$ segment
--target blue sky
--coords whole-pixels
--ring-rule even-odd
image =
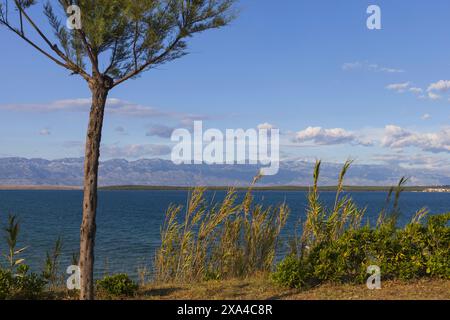
[[[327,161],[343,161],[350,156],[360,163],[391,163],[395,165],[437,168],[450,164],[450,67],[450,2],[446,0],[419,1],[309,0],[248,0],[237,3],[241,15],[229,27],[195,36],[190,43],[190,55],[152,71],[110,92],[112,111],[107,114],[103,137],[103,158],[140,158],[165,157],[158,146],[168,145],[167,131],[193,119],[203,119],[207,127],[221,128],[253,128],[268,122],[282,131],[282,150],[283,158],[321,158]],[[90,94],[84,81],[72,76],[40,55],[4,28],[0,26],[0,71],[0,156],[42,157],[50,159],[82,156],[89,107],[85,104]],[[367,30],[367,7],[371,4],[379,5],[382,13],[382,30]],[[131,116],[130,109],[142,112]]]

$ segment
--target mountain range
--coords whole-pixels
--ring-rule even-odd
[[[258,167],[251,165],[237,165],[233,166],[219,165],[175,165],[171,161],[159,159],[146,159],[131,161],[120,159],[101,161],[99,172],[99,185],[104,186],[131,185],[164,186],[192,186],[196,185],[211,186],[245,186],[249,184],[258,171]],[[81,186],[83,175],[83,158],[72,158],[53,160],[17,158],[0,158],[0,186]],[[346,185],[365,186],[383,186],[396,184],[403,175],[410,178],[409,185],[423,186],[450,185],[450,172],[438,172],[434,170],[410,169],[385,165],[375,165],[353,164],[349,171],[346,180]],[[291,160],[281,162],[278,175],[264,177],[260,183],[264,186],[308,186],[312,183],[313,162],[302,160]],[[322,185],[335,185],[342,165],[333,163],[323,163],[320,181]]]

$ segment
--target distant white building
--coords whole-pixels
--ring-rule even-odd
[[[435,193],[444,193],[449,192],[450,194],[450,188],[430,188],[426,189],[422,192]]]

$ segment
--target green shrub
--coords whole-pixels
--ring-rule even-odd
[[[4,300],[10,297],[13,284],[13,278],[11,272],[6,270],[0,269],[0,300]]]
[[[14,299],[34,299],[39,298],[42,294],[47,283],[40,275],[33,273],[27,275],[21,276],[16,276],[15,278],[14,291],[15,289]]]
[[[29,267],[25,265],[21,265],[18,269],[18,274],[13,275],[11,271],[7,270],[0,270],[0,300],[11,299],[36,299],[40,297],[44,289],[46,282],[43,278],[38,275],[34,273],[28,273]]]
[[[97,287],[100,292],[108,295],[115,296],[134,296],[139,286],[131,280],[128,275],[124,274],[116,274],[118,275],[108,276],[105,277],[101,280],[97,281]]]
[[[279,284],[293,288],[298,288],[302,287],[305,283],[304,282],[307,277],[307,272],[306,268],[303,268],[299,259],[294,256],[290,255],[283,260],[277,267],[276,272],[272,274],[272,278],[275,283]]]
[[[385,228],[371,229],[367,227],[346,232],[338,239],[334,241],[325,241],[315,245],[304,257],[291,256],[283,260],[278,266],[273,278],[278,284],[296,288],[324,282],[337,282],[364,283],[368,276],[366,272],[368,266],[375,265],[380,266],[383,279],[395,279],[406,280],[427,277],[436,277],[450,279],[450,242],[448,236],[450,228],[437,229],[428,224],[409,224],[405,228],[389,230]],[[449,215],[442,215],[438,217],[450,217]]]
[[[320,170],[320,161],[314,173],[314,187],[309,195],[309,207],[301,238],[294,241],[293,255],[286,258],[280,263],[272,277],[280,285],[296,288],[319,284],[324,282],[349,283],[364,283],[368,277],[366,270],[371,265],[378,265],[381,269],[382,279],[395,279],[406,280],[427,277],[435,277],[450,279],[450,213],[428,217],[424,223],[427,212],[423,210],[419,211],[409,224],[402,228],[396,226],[399,215],[398,201],[405,179],[401,180],[396,192],[393,208],[389,215],[386,208],[380,214],[376,227],[363,226],[359,223],[365,212],[357,208],[349,197],[340,197],[342,181],[349,164],[347,163],[340,176],[335,206],[329,212],[319,201],[319,195],[317,191],[317,182]],[[387,203],[388,205],[395,190],[391,190],[388,196]]]

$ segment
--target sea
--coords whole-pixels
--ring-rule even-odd
[[[106,191],[99,191],[97,219],[97,234],[95,248],[95,276],[99,278],[108,274],[127,273],[137,280],[139,271],[146,270],[147,275],[151,278],[155,254],[160,244],[160,233],[167,209],[172,204],[186,205],[188,195],[187,191],[162,190],[140,191]],[[2,191],[0,195],[0,252],[0,265],[6,266],[6,261],[3,256],[6,252],[5,230],[8,215],[16,215],[20,222],[20,230],[17,248],[28,247],[20,256],[31,267],[31,271],[40,273],[43,268],[46,253],[52,250],[59,236],[63,242],[59,271],[64,272],[71,263],[73,255],[79,252],[79,232],[82,216],[81,206],[82,202],[82,191],[40,191],[36,190],[24,191]],[[287,241],[294,233],[299,221],[305,218],[305,210],[307,206],[307,193],[300,191],[254,191],[255,200],[267,206],[274,206],[286,202],[291,211],[287,224],[282,233],[277,258],[280,259],[287,251]],[[427,208],[431,214],[450,212],[450,193],[434,193],[406,192],[401,195],[400,204],[401,214],[399,224],[403,225],[409,222],[416,212],[422,208]],[[375,223],[380,211],[384,208],[387,194],[383,192],[351,192],[346,195],[352,197],[359,206],[367,208],[365,222]],[[321,192],[320,199],[324,204],[331,207],[335,198],[335,192]],[[207,196],[213,201],[220,201],[225,195],[225,191],[209,191]]]

